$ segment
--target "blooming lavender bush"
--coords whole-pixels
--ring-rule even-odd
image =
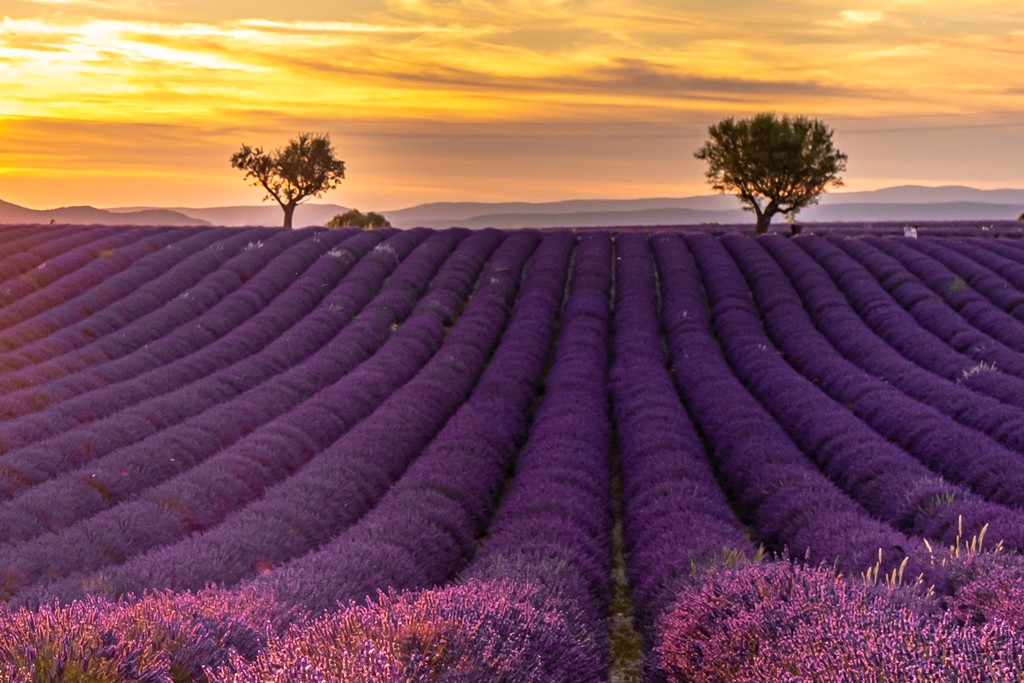
[[[769,681],[892,681],[930,683],[936,681],[1019,681],[1024,667],[1024,636],[1007,623],[996,620],[978,625],[960,623],[952,612],[940,610],[938,601],[917,598],[913,588],[877,588],[839,577],[830,567],[806,568],[785,562],[772,562],[719,573],[683,592],[661,622],[663,638],[658,649],[664,671],[673,680],[697,683],[751,683]]]
[[[195,594],[153,593],[141,599],[114,603],[92,597],[66,606],[47,605],[34,610],[8,611],[0,607],[0,679],[6,683],[17,681],[62,681],[70,683],[186,683],[207,681],[204,669],[225,665],[230,661],[250,661],[265,649],[269,636],[301,622],[302,614],[273,600],[265,593],[249,590],[231,591],[209,590]]]
[[[241,653],[232,655],[229,663],[210,676],[211,683],[260,683],[271,680],[283,683],[308,683],[334,681],[372,681],[376,683],[455,683],[468,681],[554,683],[597,680],[580,674],[591,669],[597,656],[591,643],[580,642],[569,625],[573,616],[563,609],[554,609],[538,600],[541,590],[529,584],[506,581],[490,582],[471,580],[463,584],[425,591],[381,594],[377,601],[364,606],[356,605],[319,617],[306,628],[294,629],[272,643],[252,664]]]

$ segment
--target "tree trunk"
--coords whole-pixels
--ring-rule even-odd
[[[284,204],[282,206],[284,213],[284,220],[283,227],[289,229],[293,227],[293,216],[296,206],[295,204]]]
[[[757,235],[765,234],[768,230],[772,216],[772,214],[766,212],[757,215],[757,222],[755,228],[754,234]]]

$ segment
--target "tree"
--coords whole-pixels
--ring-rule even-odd
[[[779,213],[786,215],[794,227],[796,212],[815,202],[828,185],[841,186],[842,181],[838,174],[846,169],[847,156],[835,148],[832,141],[833,131],[819,120],[802,117],[777,116],[772,113],[761,113],[752,118],[738,121],[728,117],[709,128],[709,139],[695,154],[696,158],[708,161],[707,177],[713,188],[723,193],[735,193],[747,210],[753,211],[757,218],[755,234],[765,233],[774,214]]]
[[[344,213],[335,216],[324,226],[330,229],[334,229],[342,227],[356,227],[371,230],[377,228],[391,227],[390,223],[382,214],[371,212],[364,214],[355,209],[351,209]]]
[[[268,195],[263,200],[273,198],[284,210],[284,228],[291,228],[295,207],[308,197],[316,197],[338,186],[344,178],[345,166],[344,161],[336,159],[328,133],[300,133],[297,138],[290,139],[286,147],[267,153],[261,147],[253,148],[245,144],[231,158],[232,167],[245,171],[245,179],[251,179],[251,185],[263,187]]]

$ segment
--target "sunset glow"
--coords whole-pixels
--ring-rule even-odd
[[[436,0],[359,0],[343,3],[297,0],[288,3],[184,0],[7,0],[0,25],[0,199],[42,209],[73,204],[199,206],[257,203],[261,193],[245,184],[227,161],[242,142],[273,148],[302,130],[329,131],[349,178],[323,200],[377,211],[441,200],[544,200],[586,197],[682,196],[707,192],[700,163],[692,157],[710,125],[722,117],[768,110],[821,117],[836,129],[836,144],[850,155],[846,187],[855,191],[902,183],[967,184],[982,188],[1024,186],[1024,9],[1017,0],[848,2],[804,0],[766,5],[745,0],[713,4],[672,0]]]

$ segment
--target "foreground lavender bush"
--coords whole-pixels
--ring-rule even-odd
[[[59,681],[71,683],[199,683],[207,680],[204,669],[226,665],[232,659],[249,661],[265,650],[269,636],[301,622],[303,614],[273,600],[267,593],[250,590],[209,590],[196,593],[151,593],[141,599],[114,603],[94,597],[65,606],[48,606],[10,611],[0,606],[0,681]]]
[[[579,680],[580,671],[592,670],[600,658],[592,644],[578,641],[569,625],[573,617],[569,605],[544,602],[544,592],[532,585],[507,581],[484,582],[471,580],[463,584],[426,591],[384,594],[366,606],[353,605],[318,618],[307,627],[294,629],[272,643],[252,664],[241,654],[232,654],[230,664],[209,675],[211,683],[260,683],[271,680],[281,683],[308,683],[332,681],[372,681],[376,683],[451,683],[468,681],[554,683]]]
[[[974,625],[1000,622],[1024,633],[1024,557],[1016,553],[997,552],[971,553],[962,553],[946,563],[946,570],[950,575],[956,590],[947,602],[947,610],[961,622]],[[1024,679],[1024,670],[1017,675]]]
[[[774,562],[713,574],[705,583],[683,591],[661,621],[662,639],[657,651],[669,680],[713,683],[876,681],[927,682],[941,681],[1018,682],[1024,674],[1024,634],[999,617],[999,604],[1012,613],[1014,604],[996,600],[985,610],[990,620],[964,624],[957,619],[957,609],[942,610],[939,598],[921,597],[914,587],[883,588],[845,579],[826,566],[812,569],[785,562]],[[1001,571],[979,574],[981,585],[1000,585]],[[961,603],[955,596],[952,605]],[[961,614],[970,606],[963,604]]]

